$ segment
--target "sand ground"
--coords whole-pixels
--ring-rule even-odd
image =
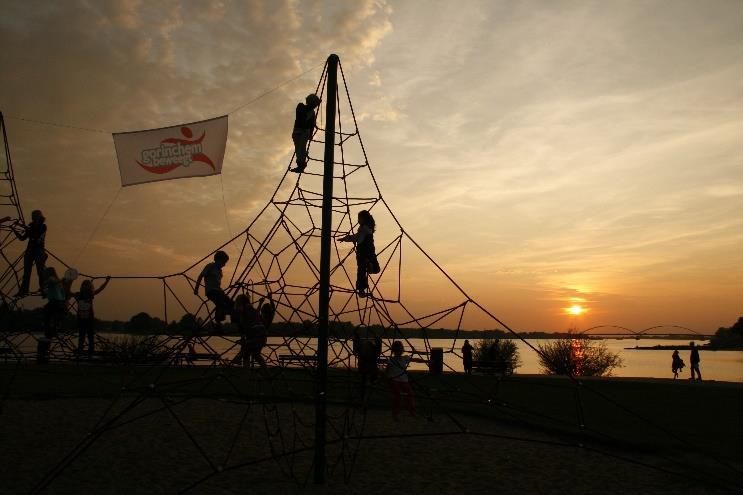
[[[109,398],[6,399],[0,418],[0,476],[2,493],[28,493],[81,442],[91,441],[84,450],[54,476],[41,493],[70,494],[182,493],[227,494],[236,493],[347,493],[582,494],[714,494],[731,492],[713,484],[711,479],[694,480],[694,471],[687,476],[669,475],[662,470],[679,471],[700,460],[678,452],[668,459],[666,453],[639,453],[600,445],[598,451],[578,446],[581,441],[523,428],[486,418],[459,414],[452,417],[433,408],[414,417],[403,415],[397,423],[387,409],[329,406],[328,438],[335,442],[328,446],[328,481],[322,488],[312,484],[313,406],[301,403],[264,404],[214,398],[151,397],[132,406],[136,394],[113,401]],[[103,417],[117,419],[99,436],[87,436]],[[301,452],[254,464],[249,463],[296,450]],[[462,428],[488,436],[462,433]],[[655,466],[650,468],[623,459]],[[374,438],[353,439],[361,435]],[[394,438],[403,433],[412,436]]]

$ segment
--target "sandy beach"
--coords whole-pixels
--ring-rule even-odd
[[[689,451],[647,438],[644,445],[626,437],[627,445],[606,439],[619,437],[603,414],[586,400],[586,423],[594,425],[595,433],[567,426],[563,429],[527,419],[536,412],[523,401],[507,404],[509,383],[533,396],[527,380],[500,382],[500,408],[487,410],[431,398],[431,387],[420,380],[417,416],[402,415],[396,423],[386,405],[389,395],[382,384],[374,389],[364,405],[349,398],[348,404],[331,401],[328,407],[328,481],[322,488],[312,484],[312,446],[314,431],[314,409],[300,386],[288,394],[269,395],[288,385],[242,374],[242,380],[261,387],[265,393],[228,394],[224,388],[179,390],[158,386],[150,390],[104,394],[112,379],[80,366],[78,380],[102,383],[101,388],[86,398],[72,387],[66,392],[54,380],[49,374],[36,393],[29,386],[29,377],[19,374],[11,385],[0,416],[0,436],[3,440],[0,464],[5,493],[28,493],[44,481],[44,493],[377,493],[404,491],[410,493],[608,493],[689,494],[730,493],[733,469],[743,470],[740,453],[735,454],[737,437],[717,440],[719,459],[713,460],[700,451]],[[675,393],[702,390],[685,383],[645,383]],[[710,383],[706,391],[725,400],[724,393],[739,393],[739,388]],[[712,416],[694,425],[694,429],[714,431]],[[456,375],[439,396],[457,394]],[[544,406],[540,411],[557,425],[555,412]],[[555,381],[542,377],[549,387],[556,390]],[[239,383],[237,375],[222,381]],[[484,383],[492,377],[472,377]],[[642,428],[629,428],[643,437]],[[534,404],[549,396],[543,393]]]

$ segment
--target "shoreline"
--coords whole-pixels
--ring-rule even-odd
[[[682,350],[688,351],[692,348],[688,345],[681,345],[677,346],[671,345],[656,345],[654,346],[645,346],[625,347],[624,350],[667,350],[665,351]],[[715,346],[701,345],[696,347],[700,351],[710,351],[714,352],[719,351],[743,351],[743,347],[725,347]]]

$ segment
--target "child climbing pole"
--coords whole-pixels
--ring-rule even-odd
[[[296,167],[290,170],[293,172],[302,173],[306,167],[307,163],[307,146],[316,124],[316,116],[315,109],[319,106],[321,101],[319,97],[314,93],[306,96],[306,103],[298,103],[296,109],[296,114],[292,137],[295,147],[296,163]]]
[[[205,292],[206,297],[215,304],[215,313],[214,317],[216,330],[221,330],[221,324],[225,318],[232,310],[232,301],[221,288],[222,273],[222,269],[226,264],[230,257],[225,252],[220,250],[214,254],[214,261],[206,265],[198,277],[194,289],[194,294],[198,295],[199,288],[202,280],[204,280]]]
[[[366,210],[361,210],[358,214],[358,231],[354,234],[349,234],[339,239],[342,242],[354,242],[356,246],[357,274],[356,287],[356,291],[359,297],[367,297],[368,293],[368,274],[374,274],[379,273],[380,269],[375,250],[374,241],[375,221],[372,215]]]
[[[29,240],[24,255],[24,265],[22,281],[19,291],[16,295],[17,298],[25,297],[29,291],[31,272],[35,263],[39,282],[39,288],[43,296],[45,292],[44,287],[44,278],[45,264],[47,257],[45,246],[45,239],[47,228],[45,222],[45,218],[40,210],[34,210],[32,213],[32,221],[29,225],[17,224],[22,230],[19,232],[14,225],[13,232],[20,241]]]

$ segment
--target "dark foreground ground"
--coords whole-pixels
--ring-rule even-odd
[[[487,376],[413,374],[418,405],[417,414],[394,422],[389,409],[389,392],[382,382],[374,386],[362,402],[356,373],[331,370],[328,396],[327,451],[327,484],[319,488],[312,483],[314,426],[313,377],[309,371],[273,369],[266,373],[242,369],[123,367],[60,364],[45,366],[0,364],[0,392],[4,398],[0,412],[0,493],[284,493],[433,493],[710,494],[743,492],[743,431],[740,414],[743,409],[743,385],[661,380],[605,379],[574,381],[565,378],[516,376],[504,379]]]

